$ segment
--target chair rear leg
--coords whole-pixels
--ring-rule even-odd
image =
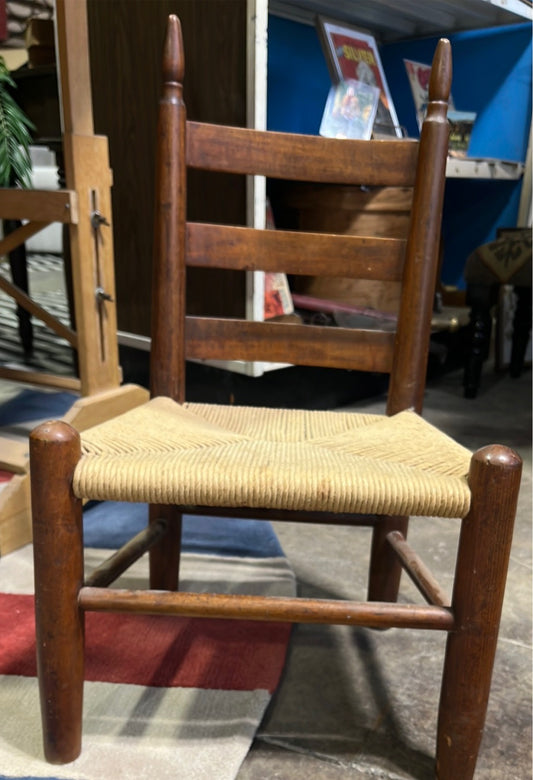
[[[182,516],[177,507],[169,505],[150,505],[149,518],[150,523],[160,520],[164,520],[167,526],[167,533],[149,550],[150,584],[150,589],[174,591],[178,589],[179,581],[179,571],[181,551]]]
[[[372,601],[395,602],[397,598],[402,570],[402,566],[387,539],[387,534],[394,530],[400,531],[406,538],[408,527],[409,518],[400,516],[386,516],[379,519],[373,528],[372,541],[370,559],[368,589],[368,599]]]
[[[448,635],[442,684],[437,741],[437,777],[441,780],[469,780],[473,777],[485,720],[506,580],[521,473],[521,460],[513,451],[498,445],[493,445],[476,452],[472,460],[469,479],[472,492],[472,505],[469,513],[462,523],[456,568],[452,607],[455,619],[455,629]]]
[[[84,665],[84,618],[78,603],[78,595],[83,582],[83,549],[82,502],[72,494],[72,476],[80,455],[80,435],[65,422],[52,422],[40,425],[30,436],[30,457],[33,527],[37,661],[39,683],[45,758],[52,763],[66,763],[74,760],[81,751],[81,739]]]

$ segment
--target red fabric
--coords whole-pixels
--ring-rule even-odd
[[[4,41],[8,38],[7,27],[6,1],[7,0],[0,0],[0,40]]]
[[[104,613],[86,613],[86,680],[163,687],[189,687],[243,691],[261,689],[273,692],[279,682],[290,632],[290,624],[243,621],[181,618],[163,616],[119,615]],[[36,676],[33,596],[0,593],[0,674],[30,676]]]

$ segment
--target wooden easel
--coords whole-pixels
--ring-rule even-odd
[[[0,378],[77,391],[81,396],[64,418],[80,430],[121,413],[145,401],[149,395],[146,389],[131,385],[122,386],[118,354],[111,201],[112,173],[110,169],[107,137],[94,135],[86,0],[56,0],[56,43],[63,136],[66,186],[64,190],[50,191],[0,189],[0,218],[29,221],[0,242],[0,255],[4,255],[53,222],[67,223],[69,230],[76,332],[65,326],[12,283],[0,277],[0,288],[34,316],[40,319],[75,348],[78,354],[79,378],[68,378],[34,372],[0,368]],[[18,446],[0,437],[0,458],[4,467],[18,472],[0,494],[0,556],[31,540],[29,481],[25,441]]]

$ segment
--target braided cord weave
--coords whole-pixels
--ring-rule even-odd
[[[294,510],[463,517],[469,509],[470,493],[466,479],[471,453],[412,412],[403,412],[392,417],[363,414],[176,403],[166,398],[155,398],[148,403],[82,434],[83,454],[74,474],[74,491],[77,496],[91,499],[225,507],[251,507]]]

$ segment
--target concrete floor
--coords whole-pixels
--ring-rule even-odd
[[[410,778],[425,780],[433,777],[437,709],[445,636],[437,633],[393,629],[382,633],[355,627],[295,626],[283,679],[238,776],[238,780],[282,779],[311,777],[323,780],[346,778]],[[495,441],[513,446],[524,458],[524,473],[487,722],[475,777],[487,780],[524,780],[531,777],[531,377],[529,372],[518,380],[493,374],[488,365],[480,394],[474,401],[462,398],[461,372],[449,373],[428,387],[424,415],[471,450]],[[365,598],[369,530],[276,524],[276,532],[297,576],[301,596]],[[449,592],[455,556],[458,522],[418,518],[410,523],[410,541]],[[420,600],[416,591],[404,575],[401,590],[401,600]],[[380,398],[356,404],[356,410],[382,411],[384,400]]]

